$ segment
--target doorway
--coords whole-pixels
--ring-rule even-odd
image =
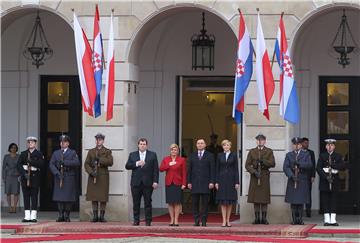
[[[207,150],[215,154],[221,152],[222,149],[220,145],[222,140],[227,139],[232,142],[232,150],[237,152],[240,145],[237,134],[238,134],[237,125],[232,118],[233,93],[234,81],[234,76],[182,76],[178,78],[178,98],[179,102],[178,107],[178,125],[179,129],[178,134],[178,140],[181,150],[181,156],[186,157],[196,150],[196,139],[200,138],[204,138],[208,146]],[[190,191],[185,190],[184,195],[184,199],[183,210],[187,212],[191,212],[191,198]],[[218,211],[215,199],[215,194],[211,192],[209,204],[209,211],[216,212]],[[216,143],[219,149],[214,149],[216,146],[209,146],[211,142],[210,136],[216,134],[217,138]],[[239,156],[239,168],[241,168],[241,156]],[[216,144],[214,139],[212,145]]]
[[[360,171],[360,127],[358,124],[360,117],[359,109],[360,103],[360,77],[348,76],[337,76],[333,77],[329,76],[320,76],[320,151],[324,151],[325,145],[324,139],[331,137],[337,140],[336,145],[336,151],[342,155],[344,160],[348,165],[348,169],[344,171],[340,172],[341,184],[341,190],[338,196],[337,212],[340,214],[360,214],[360,178],[357,173]]]
[[[81,97],[78,76],[71,75],[65,76],[42,75],[40,78],[41,84],[41,89],[40,134],[41,139],[40,144],[40,148],[45,158],[45,165],[42,171],[42,181],[40,189],[40,210],[45,211],[50,211],[57,210],[56,203],[52,201],[53,187],[53,177],[49,169],[49,163],[52,153],[59,148],[59,138],[63,133],[69,135],[71,140],[70,148],[75,150],[79,156],[79,160],[82,161],[81,158],[82,131],[81,126]],[[77,176],[79,195],[81,192],[81,169],[79,167]],[[79,203],[76,202],[74,210],[79,211]]]

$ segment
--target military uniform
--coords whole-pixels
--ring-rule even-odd
[[[97,148],[90,149],[87,155],[84,166],[85,167],[85,171],[89,174],[87,187],[86,198],[87,201],[93,201],[93,212],[94,216],[92,221],[94,222],[98,221],[105,222],[104,218],[106,202],[108,201],[109,189],[109,174],[108,167],[111,167],[113,164],[113,158],[111,150],[106,148],[103,145],[101,148]],[[98,206],[97,206],[100,201],[100,218],[98,218]],[[101,134],[97,134],[95,137],[100,139],[105,137]]]
[[[283,170],[288,179],[285,198],[285,202],[286,202],[291,204],[292,218],[292,224],[304,224],[302,219],[303,213],[303,205],[310,202],[309,179],[309,170],[311,170],[312,166],[310,155],[307,151],[301,149],[297,151],[287,152],[283,166]],[[294,138],[292,143],[301,143],[301,138]]]
[[[255,215],[255,219],[254,224],[268,224],[266,219],[267,209],[267,204],[270,204],[270,173],[269,169],[275,167],[275,160],[274,155],[272,149],[265,147],[261,147],[257,146],[259,147],[254,148],[249,151],[245,165],[246,170],[250,173],[250,179],[247,203],[254,203]],[[260,221],[260,210],[261,212],[262,219]],[[262,210],[259,209],[261,205]],[[263,136],[263,137],[265,141],[265,136]]]
[[[40,171],[44,164],[44,157],[42,153],[35,148],[32,152],[29,149],[21,152],[19,159],[17,163],[17,167],[18,171],[21,176],[21,185],[23,193],[25,216],[22,222],[37,222],[37,214],[38,198],[39,186],[40,188],[41,175]],[[26,141],[37,141],[36,137],[28,137]]]
[[[77,168],[81,165],[75,150],[71,150],[70,148],[64,149],[66,150],[61,149],[54,151],[50,160],[49,165],[50,170],[54,176],[53,200],[58,203],[59,219],[58,217],[57,222],[70,222],[70,213],[73,202],[78,201],[78,183],[76,174],[77,172]],[[60,141],[66,141],[70,142],[69,137],[65,135],[60,137]]]
[[[317,172],[320,178],[319,186],[320,194],[321,201],[324,214],[324,226],[338,226],[336,220],[337,192],[339,191],[340,187],[339,171],[346,169],[346,165],[342,158],[340,154],[333,151],[332,153],[326,152],[320,154],[317,165]],[[329,142],[335,143],[335,140],[326,140]]]

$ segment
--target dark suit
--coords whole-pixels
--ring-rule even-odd
[[[138,150],[129,154],[129,157],[125,167],[128,170],[132,170],[131,181],[131,189],[133,200],[133,206],[134,222],[137,223],[140,221],[140,209],[141,197],[144,196],[145,216],[146,222],[149,223],[152,221],[152,200],[151,198],[153,190],[152,183],[158,183],[159,177],[159,169],[157,157],[156,153],[146,150],[145,165],[142,167],[137,167],[136,162],[140,160],[140,155]]]
[[[215,163],[213,154],[205,150],[201,159],[199,159],[198,155],[198,151],[197,151],[190,154],[188,158],[188,183],[193,185],[191,191],[192,197],[192,202],[193,212],[195,223],[199,223],[200,216],[199,207],[201,198],[203,211],[202,218],[202,222],[206,223],[208,214],[208,203],[210,190],[209,189],[209,184],[215,182]]]
[[[24,203],[24,210],[37,210],[38,199],[38,195],[40,184],[41,175],[40,170],[44,164],[44,159],[42,153],[36,149],[31,153],[28,150],[21,152],[17,165],[18,171],[21,176],[21,184],[23,193]],[[30,184],[29,188],[27,185],[27,180],[24,175],[28,173],[28,171],[24,169],[24,165],[26,168],[29,161],[31,167]],[[30,159],[28,162],[28,153],[30,153]],[[31,206],[29,205],[31,200]]]
[[[237,201],[237,191],[235,188],[235,184],[239,184],[239,174],[237,154],[231,152],[226,161],[226,154],[222,153],[218,154],[217,158],[216,167],[216,183],[220,184],[216,196],[216,200],[221,203],[222,202],[232,202],[235,204]]]
[[[312,164],[312,169],[310,170],[308,170],[309,176],[308,174],[309,180],[309,190],[310,202],[306,204],[306,210],[307,214],[310,214],[311,212],[312,199],[311,197],[312,185],[311,178],[315,178],[316,172],[316,168],[315,155],[313,150],[307,149],[308,153],[309,152]]]

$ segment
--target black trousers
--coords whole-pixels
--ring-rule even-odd
[[[142,182],[140,185],[131,187],[131,191],[133,200],[133,212],[134,222],[139,222],[140,220],[140,211],[141,197],[145,198],[144,199],[145,217],[146,222],[151,222],[152,220],[152,200],[151,195],[152,197],[153,187],[151,186],[145,186]]]
[[[27,188],[26,183],[22,183],[22,187],[24,204],[24,210],[37,210],[38,202],[38,197],[39,187],[28,187]]]
[[[192,204],[193,214],[195,222],[199,222],[200,216],[202,221],[207,221],[208,213],[209,194],[203,194],[196,193],[192,194]],[[200,199],[201,201],[201,206],[203,211],[201,216],[200,214]]]
[[[336,213],[337,201],[337,192],[331,191],[320,191],[320,198],[322,206],[323,211],[324,215],[326,213]]]
[[[311,211],[312,201],[311,193],[312,189],[312,183],[310,179],[309,184],[309,194],[310,202],[305,205],[306,207],[306,211],[309,212]]]

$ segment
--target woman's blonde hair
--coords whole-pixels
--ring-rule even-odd
[[[174,148],[177,148],[178,152],[179,150],[179,146],[176,144],[171,144],[170,146],[170,150]]]
[[[232,145],[231,141],[230,141],[226,139],[222,141],[221,144],[223,147],[225,144],[229,144],[231,147]]]

